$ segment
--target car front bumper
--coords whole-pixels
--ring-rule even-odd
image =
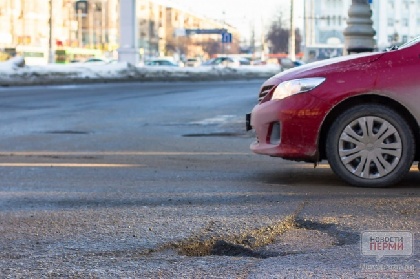
[[[251,113],[247,113],[249,114],[246,114],[246,131],[248,131],[252,130],[251,121]]]
[[[281,100],[269,101],[255,106],[251,113],[247,117],[247,129],[252,128],[256,131],[257,140],[251,144],[250,148],[254,153],[294,160],[299,160],[312,162],[317,160],[318,150],[318,137],[321,126],[327,112],[330,108],[327,103],[307,93],[295,95]]]

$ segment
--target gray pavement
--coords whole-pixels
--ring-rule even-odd
[[[414,168],[402,183],[390,189],[366,189],[350,187],[338,179],[325,163],[314,169],[313,165],[254,155],[248,150],[254,134],[244,131],[244,115],[255,104],[261,80],[228,82],[162,83],[145,83],[1,88],[0,145],[0,278],[419,278],[419,230],[420,173]],[[359,241],[360,233],[366,230],[406,230],[415,234],[414,254],[409,257],[389,257],[377,262],[375,258],[362,256]],[[380,265],[413,267],[411,272],[367,273],[363,266]]]

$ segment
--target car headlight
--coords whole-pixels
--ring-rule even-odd
[[[297,79],[286,81],[279,84],[274,91],[271,100],[280,100],[295,94],[307,92],[315,88],[324,82],[326,79],[322,77],[312,77],[314,78],[309,78]]]

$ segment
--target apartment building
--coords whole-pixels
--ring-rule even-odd
[[[372,4],[373,14],[372,18],[374,22],[374,28],[376,31],[376,39],[378,49],[383,49],[393,44],[398,44],[407,42],[420,34],[420,0],[374,0]]]
[[[420,0],[373,0],[371,5],[372,13],[373,27],[376,32],[375,40],[377,49],[383,49],[393,44],[403,43],[411,39],[419,34],[420,26]],[[309,46],[320,44],[344,44],[344,39],[343,32],[347,25],[348,11],[352,2],[351,0],[304,0],[304,8],[305,44]]]
[[[344,38],[343,31],[347,25],[346,21],[348,12],[352,0],[304,0],[304,22],[305,32],[304,37],[306,45],[329,44],[344,44]]]
[[[225,53],[238,53],[239,49],[240,35],[237,29],[225,23],[190,13],[190,12],[172,7],[167,7],[166,16],[167,14],[167,26],[166,30],[167,46],[167,54],[176,56],[182,54],[187,57],[193,57],[208,58],[212,55]],[[223,29],[232,34],[232,43],[228,45],[231,49],[225,48],[221,41],[221,34],[202,34],[186,33],[190,30],[223,30]]]
[[[166,28],[166,8],[167,7],[153,1],[138,1],[137,7],[138,9],[137,13],[138,19],[138,45],[140,49],[140,58],[143,59],[146,57],[155,57],[164,56],[166,52],[166,36],[165,32]]]
[[[5,54],[11,54],[18,53],[25,56],[30,63],[39,64],[47,63],[50,47],[54,50],[56,61],[64,63],[74,60],[83,60],[91,56],[112,56],[117,54],[119,35],[119,0],[2,0],[0,4],[0,52],[0,59],[5,58]],[[208,56],[208,42],[221,42],[220,35],[200,35],[181,36],[175,34],[175,27],[183,29],[192,28],[226,28],[234,35],[235,41],[239,42],[239,33],[234,28],[178,8],[165,6],[154,0],[142,0],[137,2],[138,46],[141,59],[150,57],[174,55],[189,57]]]
[[[109,51],[118,47],[118,0],[92,0],[88,1],[62,0],[5,0],[0,3],[0,48],[4,52],[12,55],[16,53],[25,56],[27,62],[37,64],[44,64],[48,62],[50,45],[53,50],[62,50],[67,47],[74,54],[71,59],[76,57],[85,58],[101,51]],[[62,54],[58,53],[55,58],[62,62]],[[96,51],[87,51],[89,48]]]

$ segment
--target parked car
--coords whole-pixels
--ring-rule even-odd
[[[296,60],[294,61],[293,62],[295,67],[301,66],[305,64],[306,63],[300,60]]]
[[[175,63],[169,60],[165,59],[151,59],[153,60],[146,61],[145,64],[147,66],[165,66],[174,67],[178,67],[178,64]]]
[[[257,139],[250,147],[253,152],[291,160],[313,162],[315,165],[322,160],[327,159],[333,171],[345,181],[353,185],[368,187],[383,187],[392,185],[400,181],[408,172],[413,162],[420,160],[420,110],[420,80],[418,76],[420,69],[420,37],[403,45],[385,52],[367,53],[339,57],[303,65],[280,73],[266,81],[262,86],[260,92],[260,101],[247,116],[247,129],[255,129]]]
[[[201,60],[197,58],[188,58],[185,62],[185,67],[197,67],[201,65]]]
[[[296,66],[293,60],[287,57],[283,57],[285,58],[279,58],[278,60],[282,70],[287,70]]]
[[[234,57],[220,56],[222,57],[217,57],[209,60],[203,63],[202,65],[205,66],[216,66],[233,67],[237,67],[243,65],[250,65],[250,61],[246,59],[245,58],[246,61],[243,60],[245,59],[242,59]]]
[[[251,65],[251,59],[244,58],[240,57],[241,58],[238,58],[240,65]]]
[[[117,60],[113,59],[103,58],[95,57],[91,57],[93,58],[88,58],[88,59],[84,61],[84,63],[101,64],[101,65],[104,64],[117,63]],[[77,63],[76,61],[75,63]]]

